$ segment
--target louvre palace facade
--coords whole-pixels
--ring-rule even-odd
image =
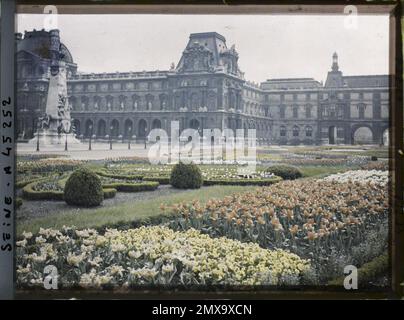
[[[255,129],[259,144],[346,144],[363,143],[382,144],[386,141],[389,115],[389,75],[370,75],[344,76],[338,65],[338,57],[336,53],[332,56],[331,67],[324,84],[312,78],[271,79],[259,84],[247,81],[238,65],[239,56],[234,46],[227,46],[225,37],[215,32],[192,33],[177,65],[172,64],[170,70],[104,73],[80,73],[68,48],[57,38],[67,69],[68,98],[77,138],[85,139],[91,136],[100,141],[112,138],[118,140],[134,136],[142,142],[153,128],[162,128],[170,132],[171,121],[179,121],[181,130],[186,128],[203,129],[215,128],[224,129]],[[20,142],[32,138],[35,133],[38,119],[45,111],[50,62],[49,50],[50,32],[42,30],[35,30],[16,35],[17,47],[17,87],[18,135]]]

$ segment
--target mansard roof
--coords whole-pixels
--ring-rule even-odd
[[[165,78],[171,71],[165,71],[155,70],[155,71],[127,72],[121,72],[99,73],[81,73],[79,72],[69,77],[69,80],[115,80],[139,79]]]
[[[177,65],[176,70],[180,72],[195,72],[206,71],[225,72],[243,79],[243,75],[238,66],[238,54],[234,45],[229,48],[227,46],[225,37],[215,32],[204,32],[202,33],[191,33],[187,44]]]
[[[321,83],[313,78],[279,78],[277,79],[269,79],[262,83],[261,84],[261,89],[266,90],[281,90],[302,89],[313,89],[317,88],[322,87]]]
[[[226,39],[221,35],[215,32],[204,32],[202,33],[191,33],[187,44],[184,52],[191,49],[196,43],[204,47],[209,50],[212,54],[212,66],[216,67],[220,65],[220,53],[227,50]],[[184,62],[184,56],[182,56],[177,66],[177,69],[182,69]]]
[[[389,76],[387,75],[362,75],[360,76],[344,76],[343,79],[344,83],[346,87],[358,88],[377,87],[388,87],[389,85]]]
[[[50,32],[43,30],[36,30],[25,32],[23,38],[21,34],[16,34],[17,42],[17,52],[24,51],[28,52],[43,59],[50,59]],[[61,52],[65,56],[61,59],[68,63],[74,64],[72,55],[66,46],[61,42],[60,47]]]

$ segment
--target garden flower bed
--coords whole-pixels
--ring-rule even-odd
[[[256,185],[263,186],[272,184],[281,180],[277,177],[264,171],[263,167],[257,167],[256,173],[244,175],[239,173],[240,166],[234,165],[230,165],[226,166],[222,165],[200,165],[198,166],[201,170],[205,186],[218,185]],[[102,170],[102,176],[107,177],[121,178],[124,179],[127,177],[138,177],[145,181],[155,181],[162,185],[170,184],[170,175],[172,167],[171,165],[159,166],[158,167],[149,165],[139,164],[134,165],[120,164],[122,165],[112,164],[106,166],[106,168]]]
[[[373,161],[361,166],[361,169],[364,170],[371,170],[388,171],[389,169],[389,165],[388,161]]]
[[[388,206],[387,191],[384,185],[372,183],[339,182],[319,180],[297,180],[295,181],[284,181],[275,185],[258,189],[254,192],[250,192],[227,197],[221,200],[213,199],[205,205],[200,205],[198,201],[177,204],[168,208],[162,207],[164,211],[177,214],[166,225],[175,230],[186,230],[190,228],[195,228],[214,237],[220,237],[224,236],[244,242],[251,242],[258,243],[262,248],[279,249],[287,249],[303,258],[312,259],[315,267],[322,277],[327,274],[326,262],[345,256],[351,259],[352,251],[354,247],[366,242],[369,234],[384,234],[374,241],[379,242],[380,249],[374,247],[374,251],[383,250],[388,241],[384,237],[385,229],[380,226],[385,226],[388,216]]]
[[[63,191],[63,187],[60,182],[60,179],[56,178],[50,178],[52,179],[44,178],[46,179],[37,180],[26,185],[22,190],[22,195],[24,199],[31,200],[58,200],[62,201],[64,193]]]
[[[388,171],[372,170],[353,170],[342,173],[333,174],[329,176],[324,178],[323,180],[328,181],[333,181],[342,183],[351,182],[365,183],[370,183],[379,185],[384,186],[388,183]]]
[[[33,173],[62,172],[71,171],[86,163],[86,161],[58,158],[52,159],[44,158],[46,159],[41,159],[33,161],[17,161],[17,172],[22,173],[26,172]]]
[[[203,185],[207,186],[214,185],[248,185],[267,186],[282,181],[282,178],[275,176],[273,176],[269,178],[260,178],[260,179],[252,177],[235,178],[225,179],[213,179],[205,180],[203,181]]]
[[[182,232],[176,232],[165,227],[155,226],[121,231],[110,229],[101,234],[94,230],[76,230],[65,227],[61,230],[41,229],[37,236],[24,232],[24,238],[17,242],[17,284],[20,288],[30,286],[42,286],[44,266],[52,264],[57,267],[59,274],[59,285],[64,288],[81,286],[85,288],[153,286],[160,285],[182,285],[189,289],[194,285],[278,285],[298,283],[310,268],[309,261],[300,258],[296,255],[282,250],[269,250],[260,248],[257,244],[241,242],[224,238],[212,238],[192,229]]]
[[[31,200],[51,200],[64,201],[64,185],[66,181],[67,177],[56,176],[41,179],[37,179],[32,182],[27,184],[22,190],[22,195],[24,199]],[[105,185],[107,186],[103,186],[104,198],[107,199],[115,197],[117,189],[112,186]]]
[[[134,176],[130,176],[130,179],[124,178],[119,178],[113,177],[100,176],[101,181],[103,188],[111,188],[115,189],[120,192],[134,192],[149,191],[153,191],[157,189],[160,183],[153,181],[142,181],[138,179],[135,180]]]
[[[15,186],[17,189],[22,188],[29,184],[43,179],[46,176],[43,174],[33,174],[27,173],[25,174],[19,174],[17,177],[17,182],[16,180]]]

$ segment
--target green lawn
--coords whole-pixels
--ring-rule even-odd
[[[212,198],[222,198],[233,193],[249,191],[256,189],[256,186],[212,186],[186,192],[158,197],[141,201],[132,202],[128,202],[110,207],[91,209],[72,209],[64,211],[54,215],[22,221],[17,224],[17,237],[24,231],[36,233],[40,227],[59,229],[64,225],[69,226],[75,226],[79,228],[98,228],[110,225],[129,223],[138,220],[160,215],[161,214],[160,205],[163,204],[170,205],[184,201],[191,201],[196,199],[203,203]]]

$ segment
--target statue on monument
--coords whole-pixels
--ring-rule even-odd
[[[73,135],[70,131],[71,129],[71,124],[70,107],[68,102],[67,91],[66,65],[63,60],[63,55],[60,49],[61,47],[58,29],[49,31],[50,37],[50,53],[51,59],[49,83],[46,101],[45,115],[39,118],[39,125],[37,131],[36,138],[32,139],[33,144],[38,142],[35,140],[40,140],[42,145],[55,145],[65,143],[66,140],[71,143],[80,143]],[[61,133],[66,134],[66,137],[62,140]]]

